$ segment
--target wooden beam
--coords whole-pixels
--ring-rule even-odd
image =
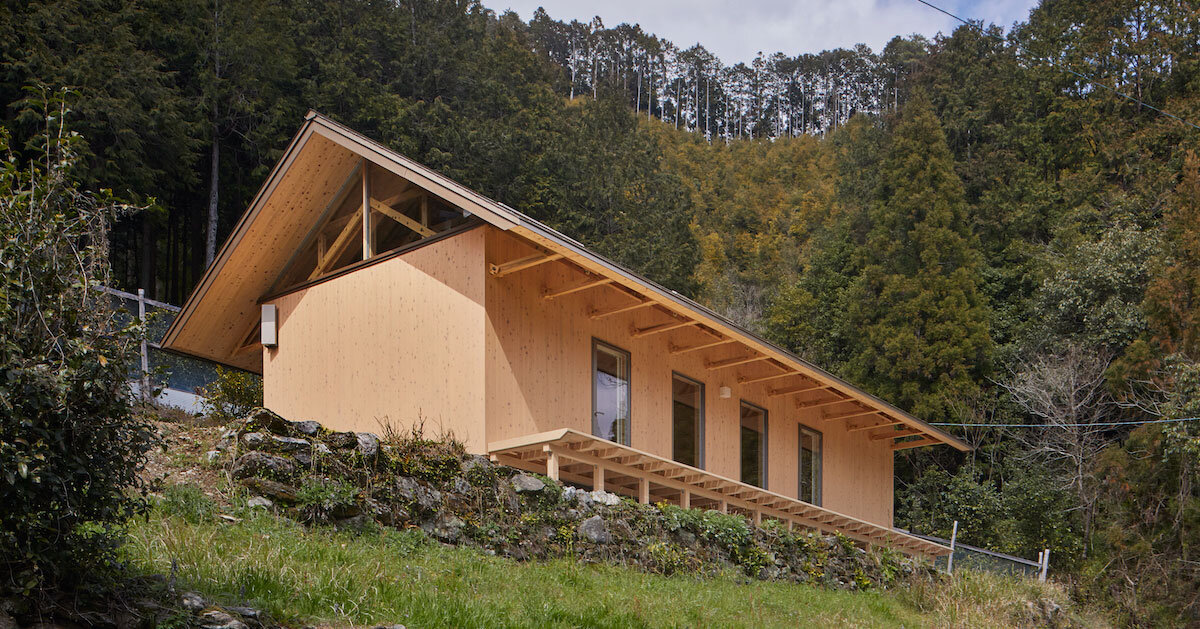
[[[638,338],[699,324],[695,320],[681,321],[677,320],[656,325],[640,328],[633,328],[630,333],[634,338]]]
[[[833,415],[826,415],[821,418],[827,421],[833,421],[876,414],[880,412],[878,409],[865,409],[863,410],[851,411]]]
[[[537,266],[544,263],[549,262],[563,258],[563,254],[555,253],[553,254],[541,253],[536,254],[501,264],[489,264],[489,273],[495,277],[501,277]]]
[[[642,504],[649,504],[650,502],[649,480],[644,477],[638,478],[639,490],[639,502]]]
[[[547,456],[546,470],[546,474],[551,480],[559,481],[560,463],[559,455],[547,446],[543,446]]]
[[[905,423],[898,420],[891,420],[886,422],[869,425],[849,427],[846,432],[853,432],[871,430],[877,428],[899,425]]]
[[[605,468],[599,464],[593,464],[593,480],[592,484],[594,490],[604,490],[605,480]]]
[[[925,438],[900,442],[894,443],[890,448],[895,451],[930,445],[935,445],[941,442],[925,436]]]
[[[705,367],[709,370],[717,370],[754,362],[771,359],[772,357],[765,355],[760,355],[756,356],[747,356],[735,357],[718,361],[706,362]]]
[[[682,347],[670,346],[669,351],[671,355],[678,355],[709,348],[736,342],[734,339],[722,339],[688,347]]]
[[[361,209],[362,215],[362,259],[366,260],[374,255],[374,244],[372,218],[371,212],[370,163],[363,159],[361,170],[362,205]]]
[[[419,222],[388,206],[377,200],[373,199],[369,202],[372,209],[392,219],[424,237],[434,236],[436,232],[423,225]]]
[[[909,429],[898,431],[893,430],[880,434],[871,435],[870,439],[874,441],[911,436],[914,435],[924,434],[923,431],[915,429]]]
[[[542,297],[546,300],[552,300],[567,295],[612,283],[614,280],[610,278],[600,278],[596,279],[592,279],[576,285],[549,291],[543,292]]]
[[[613,315],[656,305],[658,303],[652,300],[647,299],[630,305],[615,308],[603,311],[597,310],[592,310],[589,314],[590,318],[594,320],[599,319]]]
[[[355,220],[350,220],[343,228],[326,253],[318,262],[316,266],[307,279],[312,280],[324,274],[335,260],[340,257],[344,249],[351,240],[351,238],[359,226]],[[356,217],[361,221],[361,214]]]
[[[768,396],[774,397],[819,390],[830,388],[830,385],[823,385],[819,383],[805,384],[779,389],[772,389],[768,390]]]
[[[789,371],[782,373],[765,376],[762,376],[750,378],[744,377],[740,377],[736,380],[740,384],[750,384],[772,380],[797,375],[804,375],[798,371]]]
[[[800,409],[810,409],[850,402],[854,402],[853,398],[837,398],[839,399],[827,400],[817,400],[801,402],[797,402],[796,407]]]

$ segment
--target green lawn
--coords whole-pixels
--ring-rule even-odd
[[[427,541],[419,532],[392,530],[356,535],[303,527],[290,520],[259,512],[242,511],[243,520],[234,524],[210,517],[211,513],[186,519],[157,508],[148,519],[131,525],[127,557],[140,571],[168,573],[174,560],[180,587],[194,589],[225,603],[247,603],[264,609],[285,623],[341,626],[402,623],[413,629],[437,627],[831,627],[1009,626],[1013,605],[1047,594],[1047,587],[1026,581],[971,574],[952,583],[885,592],[844,592],[783,583],[749,582],[737,577],[701,579],[686,576],[664,577],[623,568],[566,561],[520,563],[463,548],[448,548]]]

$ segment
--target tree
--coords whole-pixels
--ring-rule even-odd
[[[871,226],[864,249],[862,271],[849,291],[847,302],[852,329],[862,330],[848,366],[849,375],[884,397],[900,403],[919,416],[935,421],[948,417],[947,400],[975,388],[988,371],[991,345],[988,333],[988,311],[979,289],[979,258],[969,226],[967,208],[944,136],[926,98],[918,94],[906,104],[881,168],[877,199],[869,214]]]
[[[151,427],[133,413],[127,379],[137,340],[120,326],[104,294],[93,289],[108,278],[107,232],[113,219],[130,209],[105,194],[82,192],[78,186],[80,161],[73,149],[79,138],[64,129],[65,108],[55,108],[47,114],[39,160],[24,164],[9,151],[7,134],[0,134],[0,150],[6,158],[0,168],[0,325],[6,331],[0,339],[0,505],[0,593],[32,594],[40,586],[67,585],[109,566],[119,526],[144,504],[137,491],[145,489],[138,473],[154,440]]]

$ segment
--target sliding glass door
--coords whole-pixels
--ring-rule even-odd
[[[743,401],[740,408],[740,447],[741,481],[759,487],[766,488],[766,450],[767,428],[767,412],[763,409]]]
[[[799,429],[799,470],[798,483],[799,489],[798,498],[811,504],[820,506],[822,499],[822,433],[801,425]]]
[[[703,468],[703,384],[680,375],[672,374],[672,455],[674,460],[694,467]]]

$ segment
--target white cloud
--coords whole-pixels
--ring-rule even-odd
[[[778,51],[791,55],[865,43],[878,52],[893,36],[919,33],[931,37],[940,31],[949,33],[959,22],[913,0],[609,0],[603,3],[587,3],[568,0],[483,0],[485,6],[499,12],[511,8],[527,21],[538,6],[543,6],[553,18],[568,21],[574,18],[585,22],[598,14],[608,27],[624,22],[640,23],[644,31],[654,33],[685,48],[699,42],[728,64],[751,60],[759,50],[769,53]],[[943,0],[934,3],[966,18],[990,21],[1008,27],[1013,21],[1025,19],[1036,0]]]

